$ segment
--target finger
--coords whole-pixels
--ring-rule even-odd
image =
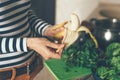
[[[58,33],[64,30],[66,28],[63,27],[62,27],[52,30],[55,32],[53,33]]]
[[[65,45],[61,45],[59,48],[59,52],[53,51],[54,52],[50,51],[50,58],[54,58],[59,59],[61,58],[64,46]]]
[[[38,48],[34,50],[39,54],[46,60],[50,59],[49,58],[50,53],[49,55],[50,50],[46,47],[42,46],[40,49]]]
[[[57,27],[59,28],[64,26],[68,21],[65,21],[59,24],[58,25]]]
[[[63,50],[65,45],[63,43],[63,45],[59,47],[56,51],[58,53],[62,53]]]
[[[59,59],[61,58],[61,55],[56,53],[52,53],[50,57],[50,58]]]
[[[52,30],[57,29],[61,27],[65,27],[63,26],[68,22],[66,21],[65,21],[61,23],[56,25],[51,29],[54,29]]]
[[[51,48],[58,49],[59,48],[63,48],[64,46],[64,44],[59,44],[51,42],[48,42],[47,46]]]
[[[45,60],[52,59],[50,58],[59,59],[61,58],[61,54],[56,53],[54,50],[48,49],[47,50],[49,51],[47,55],[47,57],[45,57]]]
[[[59,51],[56,52],[61,56],[62,56],[63,50],[65,48],[61,48],[60,50],[59,48]]]
[[[63,48],[61,48],[61,49],[57,54],[54,50],[46,49],[50,52],[47,53],[49,54],[47,58],[46,57],[47,60],[51,58],[58,59],[60,59],[62,55]]]

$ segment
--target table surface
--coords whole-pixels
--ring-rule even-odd
[[[53,59],[49,60],[44,62],[46,63],[44,63],[47,68],[57,80],[69,80],[78,78],[87,76],[91,74],[92,73],[90,69],[85,68],[81,67],[69,67],[65,64],[65,60],[63,59],[55,60],[57,59]]]

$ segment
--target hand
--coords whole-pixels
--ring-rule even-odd
[[[57,34],[63,31],[64,29],[64,25],[68,22],[66,21],[64,22],[63,22],[59,24],[49,27],[45,30],[44,35],[47,36],[52,37],[56,37],[56,33]],[[60,37],[62,36],[58,37],[58,38],[62,38]]]
[[[64,45],[62,44],[58,44],[51,42],[45,38],[27,38],[27,45],[29,48],[34,50],[39,54],[46,60],[51,59],[49,58],[53,58],[60,59],[61,58],[62,52]],[[56,52],[57,49],[60,49],[59,52]]]

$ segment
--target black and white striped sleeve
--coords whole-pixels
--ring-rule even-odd
[[[28,15],[30,26],[32,26],[32,27],[35,31],[36,32],[41,35],[43,35],[44,32],[47,27],[51,26],[51,25],[39,18],[35,15],[34,11],[30,10],[28,14]]]
[[[0,38],[0,54],[4,53],[17,52],[27,52],[28,51],[26,43],[26,38]]]

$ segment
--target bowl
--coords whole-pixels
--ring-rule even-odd
[[[94,25],[94,29],[93,33],[97,40],[100,48],[104,50],[105,50],[107,46],[111,43],[116,42],[120,42],[120,20],[118,19],[113,18],[99,19],[93,18],[89,21]]]
[[[120,19],[120,8],[119,10],[120,6],[119,4],[109,4],[107,5],[103,5],[99,12],[100,15],[107,18],[113,18]]]

